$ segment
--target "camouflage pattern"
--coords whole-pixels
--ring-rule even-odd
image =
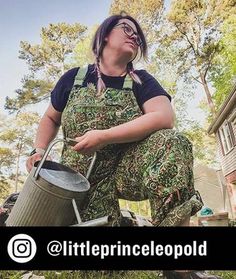
[[[89,180],[91,186],[84,204],[79,205],[82,220],[86,221],[108,215],[113,216],[111,226],[120,226],[121,215],[118,200],[120,198],[134,201],[149,200],[152,214],[152,221],[155,226],[179,226],[187,216],[193,215],[203,206],[194,189],[194,185],[192,167],[193,163],[192,146],[188,139],[174,130],[167,129],[157,131],[141,141],[122,144],[110,144],[97,152],[97,158],[91,174]],[[96,89],[91,83],[86,87],[81,87],[84,74],[78,73],[67,103],[62,115],[62,125],[64,136],[74,138],[92,129],[106,129],[129,121],[142,115],[132,90],[132,80],[127,76],[124,83],[123,89],[116,89],[108,88],[101,96],[97,96]],[[65,144],[62,155],[62,163],[85,175],[90,164],[91,156],[85,156],[74,151]]]

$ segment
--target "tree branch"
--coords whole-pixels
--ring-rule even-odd
[[[193,76],[192,77],[193,79],[202,85],[203,85],[203,83]]]
[[[207,73],[210,68],[212,64],[212,62],[216,53],[217,47],[218,46],[216,46],[213,51],[212,53],[211,51],[211,53],[208,60],[208,64],[204,74],[204,78],[206,78]]]
[[[175,26],[180,33],[185,37],[186,37],[186,38],[192,49],[195,55],[197,56],[197,54],[195,50],[194,46],[189,39],[186,33],[182,32],[176,23],[175,22]]]

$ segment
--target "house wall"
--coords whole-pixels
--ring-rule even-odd
[[[226,176],[227,185],[227,189],[231,206],[232,216],[234,218],[236,218],[236,171],[235,171],[228,176]]]
[[[230,115],[231,119],[232,117],[232,123],[231,121],[232,125],[233,131],[235,139],[236,139],[236,106],[233,111]]]
[[[220,140],[218,132],[216,135],[216,139],[218,147],[221,162],[222,170],[226,180],[227,187],[227,191],[229,196],[232,218],[236,218],[236,145],[234,145],[234,148],[230,150],[227,154],[223,155],[222,146]],[[227,119],[231,124],[232,129],[234,137],[234,142],[235,144],[236,134],[236,109],[235,107],[229,115],[228,115]]]
[[[228,183],[234,183],[232,182],[236,183],[236,170],[227,175],[226,176],[225,178]]]
[[[224,176],[226,176],[236,170],[236,144],[233,149],[230,150],[227,154],[223,155],[222,148],[220,140],[218,133],[216,135],[216,139],[220,158],[223,172]],[[231,123],[235,139],[236,137],[236,108],[234,108],[227,118]]]
[[[217,177],[216,170],[212,169],[205,165],[198,165],[194,167],[194,181],[195,189],[199,191],[200,194],[205,206],[210,207],[214,212],[218,212],[222,210],[223,208],[223,200],[220,186]]]

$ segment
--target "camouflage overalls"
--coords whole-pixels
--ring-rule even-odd
[[[201,203],[198,199],[194,189],[192,168],[193,160],[191,143],[182,135],[171,129],[157,131],[141,141],[130,143],[109,145],[98,151],[95,164],[89,179],[91,187],[86,200],[80,209],[82,220],[86,221],[111,214],[113,218],[112,225],[117,226],[120,222],[120,214],[118,198],[136,201],[149,199],[151,208],[152,219],[155,226],[178,226],[187,216],[194,215],[201,207]],[[85,87],[81,87],[86,73],[86,69],[80,69],[77,75],[66,106],[62,114],[62,125],[64,136],[74,138],[92,129],[106,129],[129,121],[142,115],[132,90],[132,81],[128,75],[125,79],[123,89],[108,88],[101,96],[97,96],[96,88],[93,84],[89,84]],[[65,145],[62,154],[62,163],[85,175],[88,169],[91,157],[82,155]]]

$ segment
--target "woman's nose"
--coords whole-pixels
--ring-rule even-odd
[[[138,37],[137,34],[132,34],[132,36],[130,37],[133,42],[134,40],[134,43],[138,45],[137,40]]]

